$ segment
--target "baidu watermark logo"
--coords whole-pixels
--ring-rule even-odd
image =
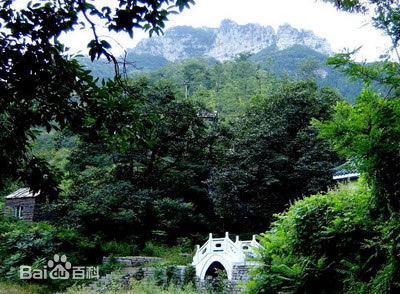
[[[55,254],[52,260],[47,261],[46,265],[41,269],[34,269],[30,266],[20,266],[20,279],[27,280],[32,279],[41,280],[45,279],[60,280],[72,279],[76,280],[91,279],[99,279],[99,268],[92,266],[73,266],[67,260],[66,254],[61,256]]]

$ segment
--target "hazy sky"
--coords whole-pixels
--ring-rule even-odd
[[[337,11],[332,5],[314,0],[196,0],[196,5],[178,15],[170,15],[170,21],[166,24],[167,28],[172,26],[183,25],[215,27],[219,26],[221,20],[228,18],[240,24],[253,23],[264,25],[270,25],[276,28],[281,24],[288,23],[294,27],[300,29],[312,30],[317,36],[325,38],[329,41],[334,51],[338,52],[344,48],[353,49],[363,45],[359,55],[359,59],[375,60],[380,55],[390,46],[390,40],[381,33],[373,28],[368,17]],[[147,33],[138,30],[132,39],[123,33],[111,34],[103,29],[100,34],[107,35],[119,43],[119,45],[113,44],[116,54],[122,52],[122,48],[132,48],[142,39],[147,37]],[[91,33],[86,29],[83,31],[70,33],[65,37],[65,41],[74,51],[85,48]],[[105,1],[95,0],[101,2]]]

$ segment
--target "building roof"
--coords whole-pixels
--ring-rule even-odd
[[[30,198],[34,198],[38,196],[39,196],[40,192],[34,194],[29,188],[21,188],[17,190],[10,194],[5,197],[7,199],[13,199]]]
[[[336,180],[346,179],[357,178],[361,175],[353,163],[346,163],[333,169],[333,179]]]
[[[202,111],[202,112],[197,113],[198,117],[206,119],[216,119],[218,117],[218,113],[217,111],[211,112],[206,111]]]

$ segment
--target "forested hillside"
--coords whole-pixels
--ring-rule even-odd
[[[96,104],[87,109],[83,123],[79,128],[48,132],[44,129],[37,129],[38,135],[31,142],[30,156],[48,162],[48,176],[59,185],[56,198],[44,208],[51,219],[51,230],[68,230],[73,238],[84,238],[78,250],[92,250],[91,254],[75,262],[100,262],[99,257],[110,254],[119,255],[132,255],[147,251],[150,242],[189,249],[209,232],[222,233],[227,230],[246,237],[253,232],[261,232],[267,229],[274,213],[283,211],[292,200],[327,189],[332,183],[332,169],[341,161],[325,142],[317,138],[317,130],[309,125],[313,117],[323,121],[331,116],[331,106],[342,99],[335,90],[318,86],[314,81],[278,77],[243,55],[233,61],[210,64],[200,59],[187,60],[180,64],[172,64],[147,74],[139,74],[123,82],[123,86],[109,82]],[[44,244],[32,244],[22,257],[10,256],[11,250],[21,242],[20,236],[9,240],[6,233],[1,253],[5,261],[0,271],[8,272],[13,266],[22,262],[33,263],[35,254],[45,255],[43,246],[50,246],[54,240],[43,240]],[[3,195],[15,187],[24,182],[10,182],[3,190]],[[32,226],[32,230],[47,234],[50,228]],[[4,219],[4,233],[8,230]]]
[[[126,74],[133,75],[139,72],[150,72],[158,70],[167,71],[170,66],[178,66],[187,59],[200,59],[209,65],[229,63],[237,58],[246,56],[257,64],[255,66],[260,70],[266,70],[279,76],[287,75],[295,79],[310,78],[315,79],[319,85],[325,85],[335,88],[346,100],[353,102],[363,86],[361,81],[349,81],[348,77],[326,64],[328,57],[332,54],[329,43],[325,40],[316,36],[310,31],[298,30],[287,24],[280,26],[276,32],[270,27],[263,27],[255,24],[239,25],[230,20],[224,20],[219,28],[195,28],[188,26],[174,27],[166,31],[164,35],[142,40],[137,46],[126,51],[127,55],[120,56],[120,62],[126,62]],[[105,59],[92,62],[87,58],[82,57],[78,60],[91,70],[94,76],[102,78],[112,78],[113,64]],[[209,89],[207,82],[198,78],[194,83]],[[256,75],[256,72],[247,72],[247,76]],[[166,65],[166,70],[160,69]]]
[[[338,90],[341,95],[348,101],[353,102],[363,86],[361,81],[350,81],[348,77],[339,71],[326,64],[328,56],[322,54],[307,47],[296,45],[287,49],[279,50],[274,46],[266,48],[252,55],[246,52],[238,55],[237,58],[246,58],[254,63],[252,72],[245,73],[249,79],[252,75],[254,79],[258,79],[258,75],[263,71],[267,71],[272,73],[281,77],[288,76],[295,79],[310,78],[315,80],[320,85],[324,85],[332,87]],[[141,72],[171,72],[170,68],[178,68],[183,64],[188,62],[184,60],[179,60],[172,63],[163,57],[146,54],[138,54],[128,51],[127,60],[127,73],[129,76],[137,74]],[[92,71],[93,75],[102,78],[111,78],[113,71],[113,65],[105,60],[100,60],[93,63],[87,59],[81,58],[79,61]],[[220,62],[212,58],[196,58],[203,63],[211,67],[228,67],[232,61],[228,61]],[[210,87],[207,81],[201,80],[201,76],[193,76],[194,81],[186,81],[189,83],[196,83],[198,88],[201,84],[205,88]],[[229,83],[229,78],[222,83]],[[209,71],[214,71],[210,67]],[[179,71],[173,73],[177,75]]]

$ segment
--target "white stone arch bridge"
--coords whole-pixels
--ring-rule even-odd
[[[239,268],[248,267],[258,265],[254,262],[248,260],[256,254],[258,254],[253,250],[256,248],[260,248],[261,246],[256,240],[255,236],[254,234],[252,240],[244,241],[240,241],[237,235],[235,243],[229,238],[229,234],[227,231],[224,238],[214,238],[210,232],[209,238],[201,247],[197,244],[197,249],[193,259],[192,265],[196,268],[196,275],[203,281],[212,268],[223,268],[226,272],[229,280],[234,280],[238,279],[237,274],[235,270]]]

